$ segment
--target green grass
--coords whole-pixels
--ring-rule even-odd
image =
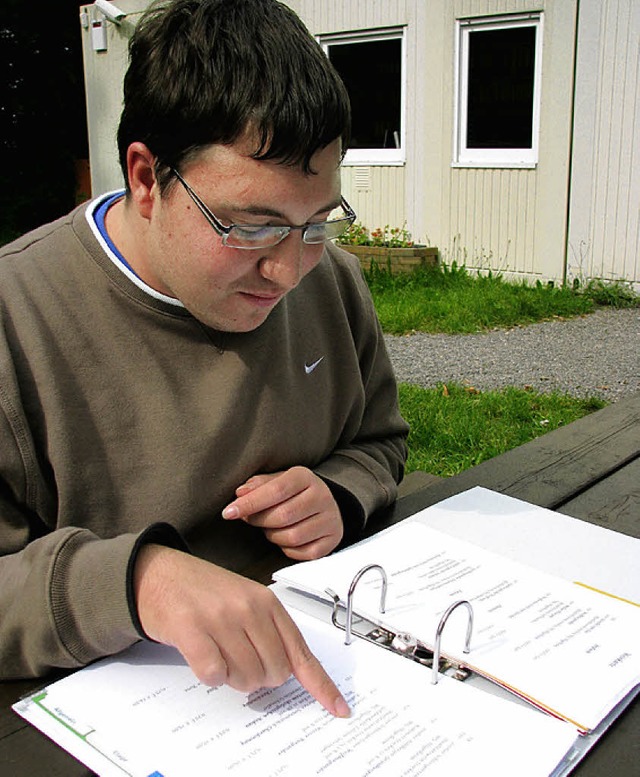
[[[434,333],[469,333],[495,328],[506,328],[552,318],[562,318],[591,313],[601,305],[621,307],[640,304],[638,298],[625,284],[617,283],[592,282],[583,288],[554,287],[544,284],[508,283],[500,276],[491,273],[475,276],[454,265],[450,267],[422,269],[409,273],[394,275],[374,267],[365,273],[383,330],[391,334],[403,334],[418,331]]]
[[[517,388],[481,392],[456,384],[448,384],[429,389],[402,383],[399,390],[401,412],[411,427],[408,443],[409,453],[406,471],[423,470],[441,476],[450,476],[522,444],[536,437],[573,421],[593,411],[605,406],[606,402],[598,399],[580,399],[558,394],[544,395]]]
[[[604,306],[617,307],[639,306],[640,300],[626,284],[592,281],[584,286],[558,288],[544,284],[508,283],[497,274],[473,275],[455,266],[432,268],[395,276],[374,267],[366,275],[383,329],[386,333],[401,334],[417,331],[458,334],[530,324],[541,320],[584,315]],[[424,470],[440,476],[450,476],[569,423],[606,405],[605,401],[595,398],[585,399],[559,394],[540,394],[518,387],[482,392],[458,384],[449,384],[430,389],[402,383],[399,388],[401,411],[410,425],[408,471]]]

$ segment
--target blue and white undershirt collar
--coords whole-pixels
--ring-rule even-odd
[[[183,304],[178,300],[158,292],[143,281],[135,272],[125,258],[119,251],[108,234],[105,225],[105,217],[109,207],[124,196],[124,189],[100,195],[88,204],[85,213],[88,223],[94,235],[109,258],[123,273],[131,281],[148,295],[163,302],[183,308]]]

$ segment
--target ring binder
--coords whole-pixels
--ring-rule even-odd
[[[473,674],[469,668],[441,656],[441,637],[448,618],[455,609],[463,604],[466,608],[469,616],[463,652],[469,653],[474,620],[472,605],[466,600],[460,600],[453,603],[441,617],[436,632],[433,649],[407,632],[400,632],[374,623],[354,610],[353,601],[356,586],[364,575],[371,570],[379,571],[382,579],[382,585],[379,609],[380,613],[385,613],[387,588],[387,574],[380,564],[369,564],[361,569],[353,578],[348,590],[346,606],[335,591],[329,588],[324,589],[333,601],[331,620],[333,625],[345,632],[345,645],[351,645],[353,635],[376,644],[432,668],[432,684],[437,684],[438,673],[455,668],[454,678],[461,681]],[[344,624],[340,623],[338,613],[340,607],[347,612]],[[354,616],[359,624],[368,624],[361,630],[353,630]]]
[[[432,679],[432,684],[437,684],[438,680],[438,668],[440,660],[441,648],[441,641],[442,633],[449,617],[455,609],[462,605],[466,606],[468,614],[468,622],[467,629],[463,651],[467,655],[470,651],[470,642],[472,634],[474,617],[473,614],[473,609],[469,601],[465,600],[459,600],[451,605],[442,616],[436,630],[436,636],[434,646],[434,657]]]
[[[377,564],[371,564],[362,568],[354,577],[349,588],[347,596],[347,616],[345,626],[345,644],[349,645],[352,641],[353,602],[356,587],[363,575],[372,570],[376,570],[381,573],[382,583],[381,595],[379,609],[381,613],[385,613],[387,586],[387,576],[383,567]]]

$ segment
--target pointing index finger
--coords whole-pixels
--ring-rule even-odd
[[[350,717],[351,711],[346,701],[319,661],[312,653],[299,630],[285,611],[286,618],[275,621],[289,659],[293,674],[300,683],[327,711],[336,717],[343,718]]]

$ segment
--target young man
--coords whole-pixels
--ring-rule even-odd
[[[316,559],[357,535],[370,512],[391,502],[403,470],[407,428],[399,413],[394,379],[368,291],[353,260],[330,243],[355,217],[340,193],[340,162],[348,140],[349,110],[345,89],[317,44],[292,12],[274,0],[179,0],[148,11],[133,35],[118,142],[127,191],[104,196],[6,247],[0,260],[0,553],[0,664],[4,678],[41,674],[51,667],[77,667],[146,637],[177,646],[202,682],[248,690],[281,684],[291,673],[335,715],[349,714],[343,699],[311,653],[290,618],[269,590],[237,574],[274,542],[290,559]]]

